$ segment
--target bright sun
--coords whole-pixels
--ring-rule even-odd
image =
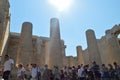
[[[58,11],[62,12],[62,11],[66,10],[71,6],[72,0],[49,0],[50,4],[54,6],[54,7],[58,9]]]

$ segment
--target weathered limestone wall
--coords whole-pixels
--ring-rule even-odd
[[[37,43],[36,45],[37,37],[35,36],[33,37],[32,38],[32,44],[31,42],[32,46],[32,50],[31,55],[29,53],[29,56],[31,56],[30,59],[31,63],[33,64],[34,63],[38,63],[38,59],[37,56],[38,58],[36,51],[37,53]]]
[[[72,66],[70,64],[70,58],[68,57],[65,58],[66,62],[65,60],[66,64],[64,65],[68,66]]]
[[[118,35],[120,34],[120,25],[116,25],[111,29],[111,38],[109,39],[109,42],[111,43],[112,50],[115,52],[111,54],[114,54],[114,58],[116,59],[114,61],[117,62],[118,64],[120,64],[120,41],[119,41]],[[112,39],[111,39],[112,38]]]
[[[111,46],[110,47],[111,43],[108,41],[107,37],[102,37],[102,39],[98,40],[98,45],[101,56],[102,63],[106,64],[106,65],[110,63],[112,63],[116,60],[114,60],[115,58],[114,57],[114,53]]]
[[[120,53],[119,55],[120,51],[120,47],[118,38],[117,37],[119,33],[120,35],[120,26],[118,25],[115,26],[111,29],[110,30],[106,30],[106,35],[99,40],[99,48],[101,52],[101,57],[103,61],[102,62],[107,64],[110,63],[116,62],[120,64]]]
[[[32,24],[28,22],[24,22],[22,26],[21,35],[20,36],[19,47],[17,55],[17,65],[19,63],[23,63],[24,65],[34,63],[33,59],[34,61],[34,54],[32,48],[33,50],[32,45]]]
[[[41,53],[42,48],[41,44],[42,46],[42,40],[38,37],[36,42],[36,46],[37,52],[36,51],[37,55],[37,63],[39,63],[39,66],[42,66],[44,63],[45,56],[44,58],[42,51]],[[42,62],[42,60],[43,60],[43,61]]]
[[[78,63],[76,64],[81,65],[79,64],[84,64],[84,59],[83,55],[82,46],[77,46],[77,61]]]
[[[95,61],[99,64],[101,64],[101,58],[98,47],[97,42],[94,31],[90,29],[86,31],[86,35],[88,47],[89,61],[89,63],[93,63],[91,62]]]
[[[91,61],[92,59],[98,62],[96,63],[99,63],[101,57],[101,63],[103,63],[107,65],[108,64],[113,64],[113,62],[118,62],[116,63],[120,64],[120,53],[119,55],[120,51],[120,38],[119,40],[118,36],[120,33],[120,25],[115,25],[112,29],[106,30],[106,32],[105,36],[104,36],[100,39],[96,39],[93,31],[89,30],[86,32],[88,47],[87,49],[83,51],[84,55],[85,63],[88,64],[86,63],[91,63]],[[96,56],[96,53],[99,53],[99,55],[97,54]]]
[[[46,37],[44,37],[32,36],[32,43],[31,41],[32,45],[32,51],[31,52],[33,53],[32,56],[34,59],[33,61],[36,61],[34,63],[38,64],[40,67],[43,67],[45,63],[45,61],[48,59],[46,58],[48,51],[49,53],[49,43],[50,39]],[[19,48],[20,50],[21,44],[19,41],[21,41],[22,42],[20,38],[21,38],[21,34],[17,33],[10,33],[9,41],[7,50],[7,54],[9,54],[11,58],[13,58],[16,64],[16,59],[17,61],[16,57],[19,56],[18,53]],[[62,48],[62,52],[64,55],[65,49],[64,41],[62,40],[60,41]],[[30,56],[26,56],[26,59],[29,59],[27,58],[31,56],[29,55]]]
[[[14,59],[15,63],[16,63],[17,52],[18,50],[19,45],[19,41],[20,37],[19,38],[20,34],[16,33],[10,33],[8,45],[7,49],[7,53],[10,57]]]
[[[83,56],[85,65],[86,64],[90,64],[90,62],[89,57],[90,59],[89,54],[87,49],[83,51]]]
[[[77,63],[77,57],[70,56],[66,56],[66,66],[69,66],[67,67],[71,66],[70,67],[75,66],[79,65]]]
[[[49,46],[45,43],[48,43],[49,38],[45,37],[45,38],[33,36],[32,39],[32,52],[37,55],[33,56],[36,58],[33,58],[37,61],[34,63],[36,63],[42,67],[44,66],[45,62],[45,51],[46,51],[45,47]],[[9,41],[7,50],[7,54],[11,56],[10,57],[14,59],[15,61],[16,64],[16,59],[18,50],[20,46],[19,47],[20,35],[19,33],[10,33]],[[40,39],[39,40],[39,41],[36,40]],[[37,57],[34,56],[38,55],[37,56]],[[40,42],[43,41],[45,42]],[[42,66],[41,64],[42,62]]]

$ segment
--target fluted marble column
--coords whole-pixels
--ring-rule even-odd
[[[50,66],[48,67],[53,68],[54,64],[56,66],[62,67],[63,65],[63,60],[62,51],[61,44],[60,40],[61,42],[60,34],[59,23],[58,19],[54,18],[53,17],[50,21],[50,34],[49,49],[48,56],[45,57],[47,58],[46,63]]]
[[[17,64],[22,63],[25,65],[27,64],[31,64],[32,62],[31,56],[33,51],[32,48],[32,23],[28,22],[24,22],[22,25],[22,29],[20,37],[20,41],[19,48],[17,56]]]
[[[78,65],[83,64],[84,64],[83,54],[82,47],[81,46],[77,46],[77,57]]]
[[[88,48],[89,60],[90,62],[89,62],[91,65],[91,62],[96,61],[98,64],[101,64],[101,58],[98,48],[97,42],[94,31],[90,29],[86,31],[86,35]]]

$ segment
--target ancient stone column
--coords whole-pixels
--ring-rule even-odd
[[[61,45],[60,40],[61,42],[60,34],[59,23],[58,19],[54,18],[53,17],[50,21],[50,36],[49,47],[49,51],[47,56],[46,57],[47,61],[46,59],[46,63],[50,66],[48,67],[53,68],[54,64],[56,66],[62,67],[63,66],[63,62],[62,51]]]
[[[4,55],[8,52],[6,51],[8,42],[9,30],[9,26],[10,22],[9,24],[10,20],[10,16],[8,15],[10,15],[9,10],[10,4],[9,6],[9,1],[7,0],[0,0],[0,55],[2,55],[3,56],[2,59],[3,61],[4,57]]]
[[[83,55],[82,46],[77,46],[77,57],[78,65],[83,64],[84,64],[84,60]]]
[[[4,9],[0,7],[0,54],[2,55],[3,50],[2,52],[3,43],[4,41],[3,42],[4,39],[7,26],[8,22],[6,19],[6,15]]]
[[[3,23],[6,21],[4,21],[2,16],[5,16],[3,15],[2,14],[0,10],[0,55],[2,55],[2,46],[3,42],[2,39],[3,41],[3,36],[4,28]]]
[[[17,64],[21,63],[25,65],[27,64],[31,64],[32,63],[31,59],[32,61],[31,56],[33,51],[32,48],[32,23],[28,22],[24,22],[22,25],[21,35],[20,36],[19,47],[17,57]]]
[[[97,42],[94,31],[90,29],[86,31],[86,35],[88,48],[89,59],[90,63],[89,61],[90,65],[93,61],[95,61],[99,64],[101,64],[101,58],[98,47]]]

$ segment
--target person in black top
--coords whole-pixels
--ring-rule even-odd
[[[95,61],[91,64],[93,64],[92,68],[91,68],[94,74],[94,76],[95,80],[101,80],[101,76],[99,64],[98,66]]]

